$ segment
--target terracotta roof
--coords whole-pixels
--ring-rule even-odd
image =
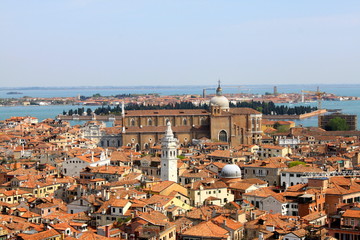
[[[342,216],[343,217],[359,218],[360,218],[360,209],[352,210],[354,209],[347,209]]]
[[[324,172],[323,170],[317,167],[313,167],[302,165],[304,164],[300,164],[295,166],[282,171],[283,172],[293,172],[297,173],[312,172]]]
[[[192,227],[188,230],[183,233],[182,235],[190,236],[194,236],[208,238],[213,238],[211,237],[218,238],[227,239],[229,236],[229,232],[225,229],[219,226],[211,221],[206,221],[208,222],[202,222]]]
[[[56,231],[57,230],[51,229],[49,230],[48,230],[38,233],[27,235],[29,234],[18,234],[22,239],[27,240],[42,240],[50,238],[60,237],[62,235]]]
[[[209,115],[211,114],[207,111],[203,109],[161,109],[157,110],[129,110],[125,112],[126,116],[126,117],[135,116],[169,116],[176,115],[174,116],[185,115]]]
[[[157,211],[154,211],[150,212],[139,212],[137,217],[142,219],[155,225],[165,226],[166,225],[169,223],[168,220],[168,218],[163,214]]]
[[[167,188],[174,184],[175,184],[175,182],[169,181],[163,181],[159,183],[151,186],[152,187],[148,190],[151,190],[153,192],[161,192],[165,190]]]
[[[239,222],[233,220],[233,219],[225,217],[226,216],[220,215],[216,217],[210,220],[218,225],[227,225],[225,226],[233,230],[236,230],[243,227],[243,224]]]
[[[89,231],[87,231],[80,234],[82,235],[78,238],[76,239],[85,240],[105,240],[118,239],[120,238],[110,238],[96,234],[96,233]]]
[[[314,212],[312,213],[311,213],[302,217],[305,220],[309,222],[317,219],[321,217],[326,216],[325,212]]]

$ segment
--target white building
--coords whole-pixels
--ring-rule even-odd
[[[212,205],[224,206],[226,203],[234,201],[234,196],[223,181],[216,181],[213,179],[210,180],[205,180],[199,181],[185,185],[188,189],[189,194],[188,195],[190,199],[192,206],[202,206],[207,204]]]
[[[170,122],[167,123],[167,128],[165,132],[165,136],[161,139],[162,150],[161,155],[161,179],[164,181],[169,181],[178,182],[178,177],[177,160],[178,162],[177,153],[178,141],[174,136],[172,131]]]
[[[258,188],[260,189],[247,193],[243,194],[243,199],[247,200],[248,201],[257,208],[261,210],[267,211],[270,213],[274,214],[289,215],[289,206],[290,208],[289,201],[280,193],[276,193],[269,188]],[[292,211],[291,214],[292,216]]]
[[[79,156],[64,161],[62,167],[62,173],[66,176],[72,176],[76,177],[80,176],[80,173],[84,168],[89,167],[105,166],[105,165],[109,166],[110,164],[110,158],[103,151],[100,155],[94,156],[94,152],[91,153],[80,156]]]
[[[288,146],[292,148],[294,148],[300,144],[301,143],[299,135],[298,137],[293,137],[295,136],[288,138],[286,136],[282,137],[280,136],[278,139],[278,145],[284,147]]]
[[[281,183],[282,184],[280,185],[286,189],[291,186],[292,186],[299,184],[306,184],[308,181],[307,175],[319,173],[324,173],[324,171],[319,168],[315,167],[309,167],[301,164],[296,166],[295,166],[285,170],[282,170],[280,179]]]

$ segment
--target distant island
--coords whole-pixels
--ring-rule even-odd
[[[12,92],[8,92],[5,94],[11,95],[20,94],[24,94],[22,92],[10,91]]]

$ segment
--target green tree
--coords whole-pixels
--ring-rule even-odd
[[[293,161],[289,163],[289,168],[299,165],[306,165],[306,163],[305,162],[297,161]]]
[[[289,130],[289,126],[286,125],[282,125],[278,127],[277,130],[279,132],[288,132]]]
[[[276,129],[277,129],[282,125],[278,122],[276,122],[273,127]]]
[[[325,127],[325,130],[330,131],[345,131],[349,130],[349,126],[346,122],[346,120],[340,117],[335,117],[330,120]]]

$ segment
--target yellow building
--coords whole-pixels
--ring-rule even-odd
[[[289,130],[291,128],[295,127],[295,122],[291,121],[278,121],[263,119],[262,122],[262,128],[261,126],[262,131],[264,131],[269,128],[275,128],[273,129],[279,128],[279,126],[285,129]]]

